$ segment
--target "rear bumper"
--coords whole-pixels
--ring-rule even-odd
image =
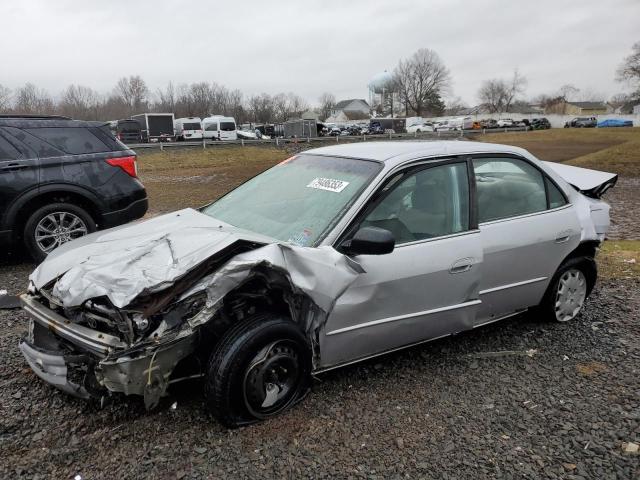
[[[145,198],[134,201],[124,209],[102,214],[103,221],[99,228],[108,228],[124,224],[142,217],[148,211],[148,198]]]

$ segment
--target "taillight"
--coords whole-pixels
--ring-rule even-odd
[[[106,160],[109,165],[115,166],[120,168],[133,178],[137,177],[137,167],[136,156],[126,156],[128,157],[111,158]]]

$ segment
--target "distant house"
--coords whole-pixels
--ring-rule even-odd
[[[640,105],[639,100],[635,100],[627,102],[621,104],[611,106],[612,108],[610,113],[623,114],[631,114],[636,113],[634,114],[640,113]]]
[[[337,103],[331,111],[331,116],[325,120],[328,122],[335,123],[344,122],[352,120],[357,120],[368,119],[370,116],[370,105],[363,99],[349,99],[347,100],[343,100]]]
[[[559,99],[559,100],[546,106],[545,113],[554,113],[572,115],[589,115],[606,114],[610,108],[604,101],[595,101],[579,102],[567,101],[563,99]]]

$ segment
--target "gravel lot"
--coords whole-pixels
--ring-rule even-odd
[[[640,479],[640,455],[623,451],[623,442],[640,442],[640,277],[601,281],[579,318],[570,324],[545,324],[529,314],[443,340],[322,375],[315,383],[312,394],[291,412],[268,422],[229,432],[208,417],[201,403],[201,385],[197,382],[175,388],[155,412],[145,412],[141,398],[120,398],[102,408],[73,399],[44,384],[30,371],[17,348],[27,317],[19,311],[0,310],[0,465],[0,478],[123,478],[300,478],[493,478]],[[637,222],[638,178],[624,179],[607,197],[614,207],[613,237],[640,239]],[[0,288],[13,295],[24,289],[32,266],[17,256],[5,256],[0,262]]]

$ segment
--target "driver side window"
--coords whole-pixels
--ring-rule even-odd
[[[407,174],[398,180],[378,205],[361,222],[360,227],[374,226],[388,230],[394,234],[396,245],[420,240],[448,235],[468,230],[469,226],[469,189],[466,163],[457,163],[427,168]]]

